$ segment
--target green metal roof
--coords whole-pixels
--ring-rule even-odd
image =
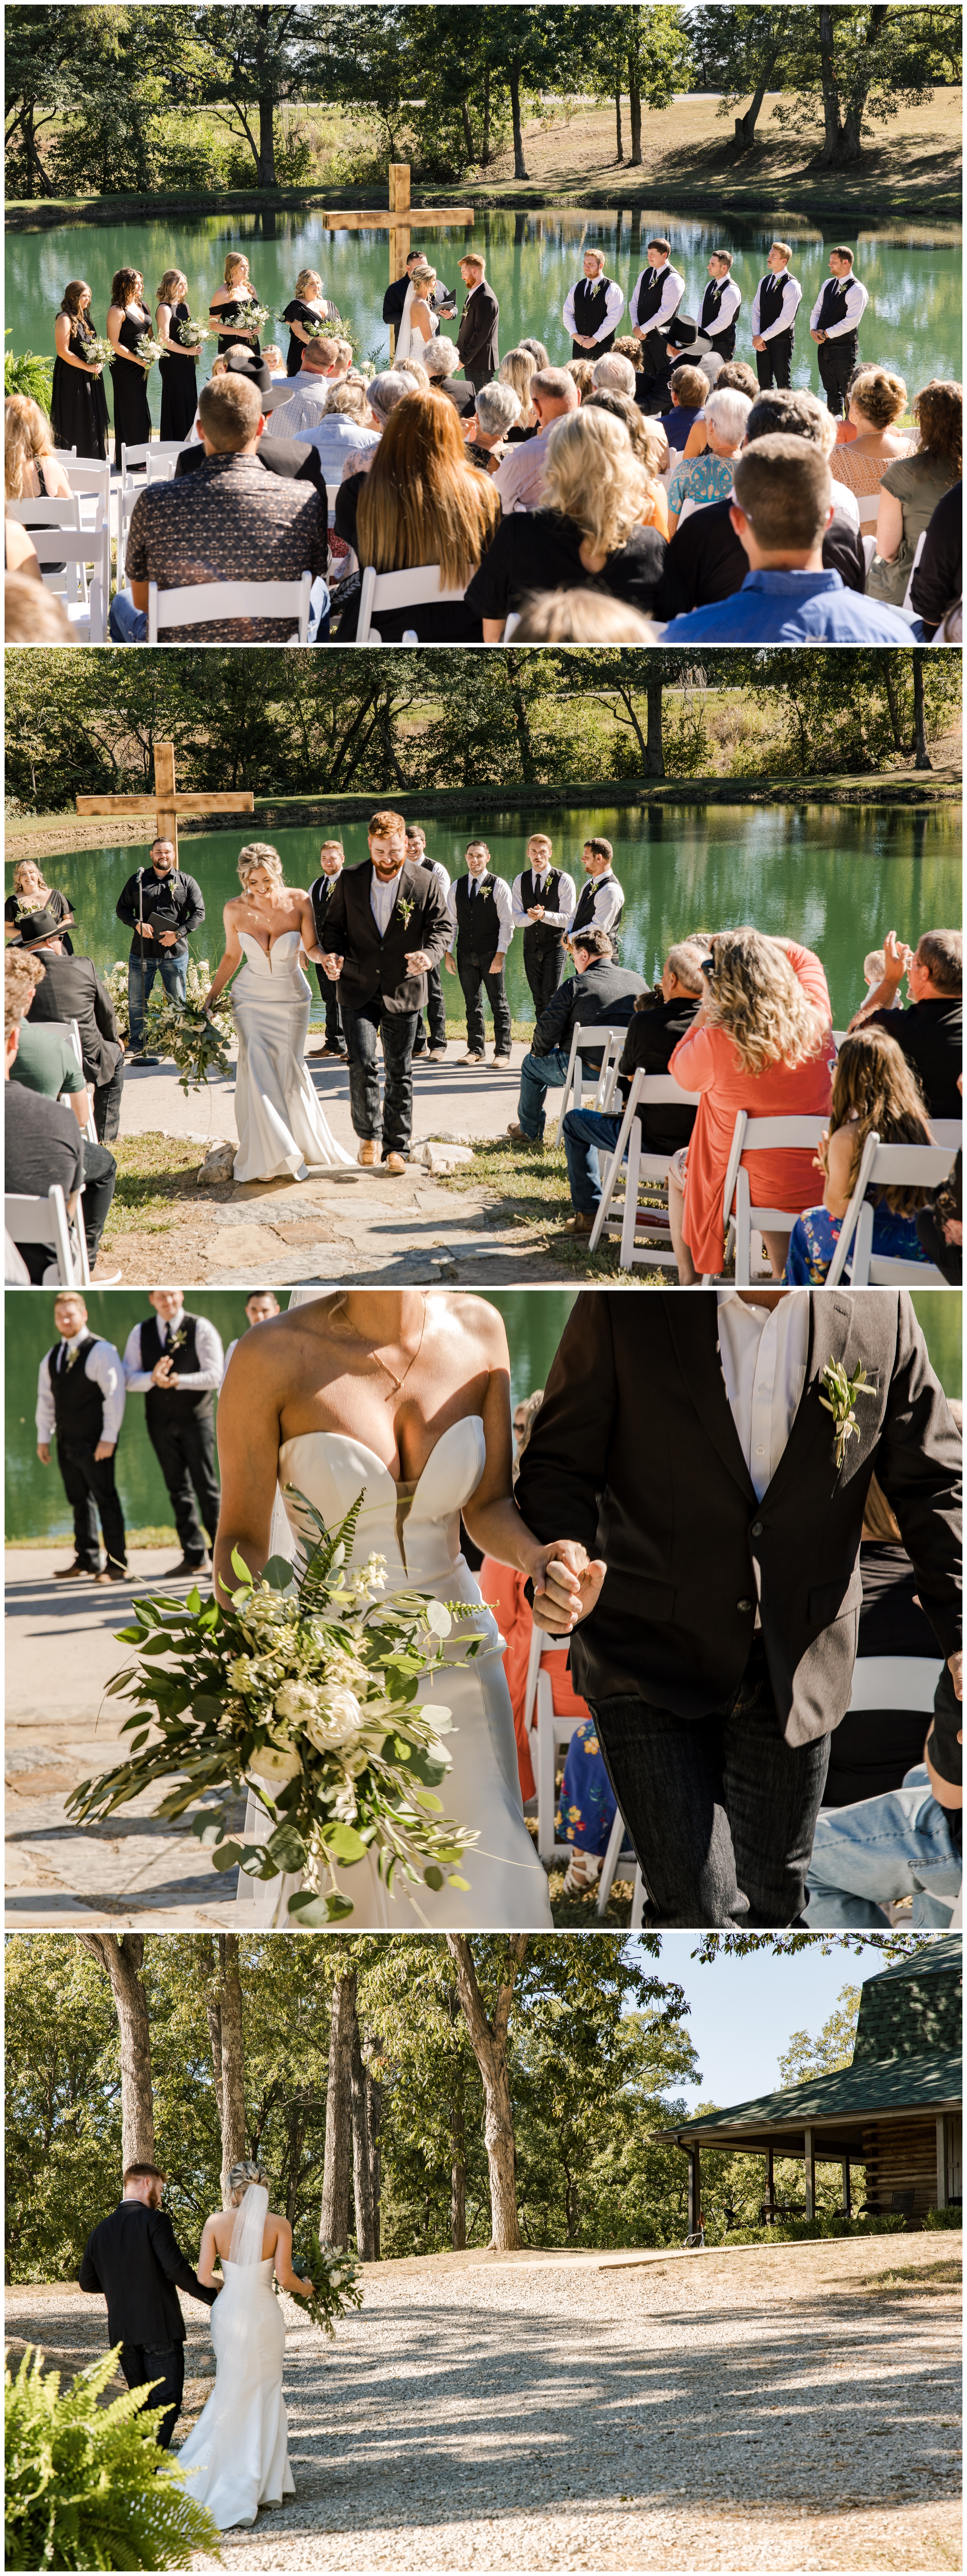
[[[935,2053],[942,2057],[960,2047],[962,2019],[962,1935],[957,1934],[927,1943],[886,1970],[870,1976],[863,1982],[852,2065],[901,2059],[917,2060]]]
[[[698,2115],[659,2134],[665,2137],[710,2144],[749,2143],[754,2133],[760,2133],[763,2147],[768,2143],[768,2134],[828,2125],[840,2132],[860,2128],[872,2118],[921,2112],[929,2117],[959,2104],[962,2097],[962,2059],[957,2055],[865,2062],[732,2107]]]

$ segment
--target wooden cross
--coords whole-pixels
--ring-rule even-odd
[[[154,838],[171,840],[178,858],[178,818],[228,812],[253,813],[254,799],[252,791],[232,793],[176,793],[173,744],[158,742],[154,746],[155,792],[147,795],[76,796],[76,810],[83,815],[142,815],[154,817],[156,828]]]
[[[388,168],[389,186],[389,210],[320,211],[320,222],[328,229],[389,229],[389,283],[402,274],[411,245],[411,229],[418,227],[468,226],[474,222],[474,209],[467,207],[440,207],[412,209],[410,199],[410,164],[389,164]],[[391,347],[395,348],[396,332],[391,330]]]

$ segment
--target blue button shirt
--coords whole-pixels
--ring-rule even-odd
[[[671,619],[665,631],[665,641],[686,644],[696,641],[731,643],[793,643],[815,639],[846,644],[909,644],[916,640],[908,620],[891,605],[848,590],[836,570],[751,569],[737,594]]]

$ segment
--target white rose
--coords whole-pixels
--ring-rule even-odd
[[[304,1725],[319,1709],[320,1695],[318,1688],[312,1684],[295,1679],[288,1679],[278,1692],[274,1703],[277,1715],[289,1721]]]
[[[256,1751],[251,1760],[250,1768],[254,1776],[263,1780],[271,1788],[297,1776],[301,1768],[299,1756],[290,1748],[270,1744]]]

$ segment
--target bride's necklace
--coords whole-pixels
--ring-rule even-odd
[[[391,1396],[398,1394],[420,1353],[425,1330],[427,1311],[427,1300],[424,1292],[423,1301],[423,1310],[420,1333],[416,1349],[400,1377],[395,1376],[372,1343],[357,1330],[346,1310],[345,1298],[341,1302],[344,1320],[349,1330],[360,1343],[390,1381],[390,1394],[383,1399],[388,1403]]]

